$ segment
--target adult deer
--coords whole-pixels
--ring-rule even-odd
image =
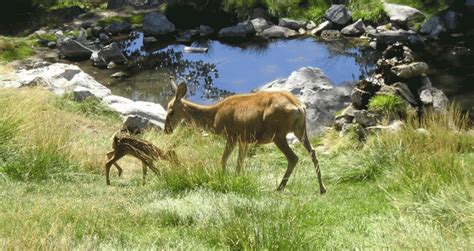
[[[317,174],[321,194],[327,192],[322,181],[320,169],[316,153],[312,147],[308,138],[306,128],[306,115],[305,106],[294,96],[289,92],[259,92],[251,94],[236,95],[228,97],[213,105],[206,106],[196,104],[184,99],[187,92],[187,86],[183,81],[179,85],[171,78],[171,85],[175,93],[167,108],[167,115],[165,125],[165,133],[172,133],[175,127],[183,121],[225,137],[227,141],[221,161],[222,168],[225,172],[226,161],[237,143],[239,147],[237,163],[237,171],[240,172],[247,149],[248,143],[264,144],[274,142],[279,150],[283,152],[288,161],[287,169],[282,180],[277,189],[279,191],[284,189],[293,170],[299,159],[289,146],[286,140],[286,134],[293,132],[310,154]]]

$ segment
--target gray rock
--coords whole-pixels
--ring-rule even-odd
[[[51,41],[47,43],[47,47],[51,49],[57,48],[56,47],[57,43],[53,41]]]
[[[413,35],[416,35],[416,32],[412,31],[400,30],[393,31],[389,30],[389,31],[380,32],[373,35],[373,36],[376,40],[377,46],[377,48],[382,48],[388,45],[393,44],[397,42],[401,43],[405,43],[407,42],[409,37]]]
[[[116,64],[124,64],[128,61],[127,60],[118,46],[115,42],[109,45],[104,47],[97,53],[97,57],[93,56],[92,60],[95,66],[101,66],[109,64],[110,62],[114,62]]]
[[[341,30],[341,34],[349,36],[359,36],[365,33],[365,26],[361,18],[359,20],[352,24],[347,26]]]
[[[83,44],[75,40],[69,38],[65,38],[61,43],[58,43],[58,48],[61,54],[66,58],[72,60],[81,60],[89,58],[94,50],[93,48],[92,48],[88,45]]]
[[[82,87],[88,89],[96,97],[100,99],[111,94],[111,91],[99,83],[92,77],[81,70],[78,66],[59,63],[40,68],[29,70],[22,70],[9,74],[4,74],[0,75],[0,86],[4,87],[17,88],[39,84],[45,87],[52,92],[56,94],[61,95],[74,92],[72,91],[78,87]]]
[[[383,5],[385,11],[389,17],[391,22],[398,25],[411,25],[417,22],[423,21],[425,19],[425,15],[420,11],[414,8],[407,6],[403,5],[386,3],[384,1]]]
[[[95,26],[91,28],[91,32],[92,36],[97,37],[101,36],[99,35],[106,32],[105,31],[103,27],[99,26]]]
[[[369,92],[362,90],[358,88],[354,88],[352,91],[351,98],[352,106],[357,109],[366,109],[370,99],[372,96],[373,95]]]
[[[99,36],[100,41],[104,44],[108,44],[112,42],[112,41],[109,36],[104,33],[101,33]]]
[[[112,78],[123,79],[128,77],[129,76],[126,72],[120,71],[121,72],[117,72],[111,75]]]
[[[94,93],[89,89],[85,87],[80,86],[76,86],[78,87],[74,88],[73,93],[74,100],[79,102],[83,101],[88,98],[90,97],[94,97]]]
[[[218,35],[220,38],[229,39],[244,39],[249,38],[255,35],[255,30],[251,22],[246,22],[248,23],[240,23],[234,26],[224,28],[219,31]]]
[[[407,84],[401,82],[397,82],[392,85],[392,87],[396,89],[397,93],[396,94],[401,97],[411,105],[415,107],[418,103],[413,94],[409,88]]]
[[[325,18],[330,21],[336,24],[341,25],[345,25],[351,21],[352,17],[352,13],[343,5],[333,5],[326,11],[325,16]]]
[[[278,25],[282,27],[288,28],[294,30],[298,30],[305,27],[307,23],[306,21],[296,20],[291,19],[287,18],[281,18]]]
[[[271,27],[263,31],[260,35],[262,37],[266,39],[275,38],[283,38],[292,37],[297,35],[299,34],[295,31],[294,30],[279,26],[278,26],[275,25]]]
[[[400,131],[402,128],[404,124],[403,122],[399,120],[396,120],[386,126],[382,125],[371,126],[366,128],[369,132],[378,132],[383,131],[391,133],[395,133]]]
[[[424,105],[429,107],[433,107],[435,111],[446,111],[448,104],[448,99],[444,93],[440,90],[436,88],[432,87],[431,88],[425,89],[421,91],[420,95],[420,99]]]
[[[440,34],[446,32],[446,28],[444,23],[442,19],[438,16],[434,16],[428,20],[423,24],[421,29],[420,32],[424,34],[427,34],[430,38],[434,39],[438,39]]]
[[[306,30],[304,28],[300,28],[298,31],[298,34],[301,35],[305,35],[306,34]]]
[[[153,12],[148,14],[144,17],[143,30],[146,35],[153,36],[162,36],[167,35],[176,31],[175,25],[169,21],[168,20],[165,16],[161,14],[156,12]]]
[[[305,30],[312,30],[316,28],[317,26],[315,22],[310,20],[311,21],[307,21],[309,22],[307,23],[305,28],[307,29]]]
[[[139,101],[133,101],[129,99],[123,97],[112,95],[110,95],[102,99],[102,103],[106,106],[115,111],[119,112],[123,117],[132,116],[140,116],[148,119],[150,123],[160,128],[163,128],[166,117],[166,112],[164,108],[160,105],[155,103]]]
[[[106,27],[105,30],[108,33],[112,35],[125,34],[131,31],[131,24],[127,22],[114,22]]]
[[[321,37],[326,40],[332,40],[339,39],[340,37],[340,31],[336,30],[323,30],[321,33]]]
[[[123,123],[123,128],[133,133],[140,133],[149,128],[161,129],[163,128],[156,124],[151,122],[149,118],[140,116],[141,115],[129,115],[124,118]]]
[[[316,35],[320,35],[322,32],[322,31],[330,29],[333,27],[333,23],[329,21],[324,21],[315,28],[310,31],[310,34],[316,36]]]
[[[260,33],[264,31],[264,30],[269,28],[272,26],[263,18],[254,18],[256,19],[252,19],[251,22],[256,32],[256,33]]]
[[[408,64],[398,65],[391,68],[391,71],[398,77],[406,79],[420,76],[425,74],[428,72],[429,68],[427,64],[423,62],[414,62],[410,64]]]
[[[363,127],[368,127],[377,125],[377,124],[380,119],[380,115],[376,113],[368,111],[369,110],[355,110],[354,113],[354,121],[359,124]]]
[[[373,35],[373,34],[377,33],[377,30],[373,27],[370,25],[369,25],[365,27],[365,35],[366,33],[369,37],[369,35]]]
[[[204,37],[207,36],[211,35],[215,32],[214,29],[208,26],[204,25],[200,25],[198,29],[200,36]]]
[[[307,125],[309,133],[319,132],[322,128],[333,124],[335,118],[334,116],[335,112],[348,105],[350,100],[350,86],[334,86],[331,82],[320,69],[311,67],[304,67],[294,72],[286,79],[279,79],[269,83],[257,89],[257,91],[280,91],[284,90],[289,91],[299,98],[305,105],[307,110]]]
[[[144,37],[143,40],[144,44],[149,44],[156,43],[159,41],[154,37]]]
[[[456,31],[460,29],[461,23],[461,14],[458,12],[454,12],[456,11],[449,10],[442,15],[442,19],[444,22],[445,26],[448,31]]]

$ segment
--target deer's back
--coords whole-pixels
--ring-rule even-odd
[[[259,93],[232,96],[222,101],[219,105],[214,124],[217,133],[224,134],[225,136],[249,142],[253,141],[263,143],[268,143],[277,135],[285,135],[293,130],[302,123],[304,127],[305,112],[304,105],[294,96],[288,92],[257,92]]]
[[[116,152],[121,152],[125,154],[131,155],[139,159],[146,160],[157,160],[163,155],[162,151],[155,146],[151,143],[147,141],[136,138],[126,135],[116,135],[114,139],[114,145],[113,147]]]

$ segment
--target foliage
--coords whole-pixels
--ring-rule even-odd
[[[33,40],[26,38],[20,38],[6,37],[0,36],[0,62],[7,62],[24,59],[34,54],[33,46],[36,44]]]
[[[368,109],[372,111],[380,112],[386,114],[395,114],[404,113],[406,109],[406,103],[398,96],[386,94],[379,94],[381,95],[376,95],[370,99],[368,106]]]
[[[101,101],[94,97],[89,97],[84,100],[85,101],[79,102],[74,101],[74,97],[71,95],[62,96],[53,98],[51,102],[53,106],[66,111],[79,114],[83,114],[87,117],[96,118],[105,118],[113,122],[120,121],[119,115],[99,102]]]
[[[131,24],[143,24],[144,14],[133,14],[129,16],[114,16],[106,17],[106,18],[99,21],[98,24],[103,27],[105,27],[113,23],[118,22],[127,22]]]
[[[349,7],[352,11],[352,15],[354,20],[362,19],[366,22],[374,23],[378,23],[386,16],[383,6],[382,1],[366,0],[360,0],[356,1],[351,1]]]

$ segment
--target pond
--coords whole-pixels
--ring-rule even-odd
[[[173,68],[153,63],[152,64],[139,62],[141,67],[133,72],[129,78],[122,80],[116,80],[109,77],[114,71],[109,70],[101,71],[90,69],[85,71],[94,71],[96,79],[110,87],[113,93],[136,100],[150,101],[165,104],[169,99],[169,75],[173,74],[192,83],[192,94],[187,98],[200,103],[211,103],[222,96],[234,93],[245,93],[250,92],[255,88],[279,78],[286,78],[294,71],[306,66],[319,67],[335,85],[350,84],[366,75],[374,69],[377,53],[363,47],[353,47],[345,40],[329,41],[320,41],[314,38],[309,38],[273,41],[269,43],[229,44],[214,40],[197,41],[191,46],[204,47],[209,49],[207,53],[184,53],[184,45],[179,44],[144,46],[143,41],[143,34],[138,33],[134,39],[122,43],[124,51],[132,58],[148,59],[154,55],[160,55],[153,61],[164,62],[172,61]]]
[[[128,78],[120,80],[109,76],[119,70],[98,70],[86,63],[82,67],[111,89],[114,94],[127,97],[136,100],[149,101],[166,105],[171,94],[169,83],[169,76],[174,75],[187,80],[191,87],[190,100],[203,104],[209,104],[222,97],[234,93],[249,93],[255,88],[279,78],[286,78],[294,71],[302,67],[309,66],[320,68],[335,85],[350,84],[368,75],[374,70],[376,61],[381,55],[381,51],[375,51],[365,46],[344,40],[324,41],[314,38],[286,39],[263,43],[255,42],[240,44],[229,44],[215,40],[206,40],[194,42],[191,46],[208,48],[208,53],[183,53],[185,45],[179,44],[156,44],[151,46],[143,43],[143,34],[138,32],[132,38],[121,43],[123,50],[139,67],[131,70]],[[458,47],[448,47],[455,49],[449,50],[442,46],[415,50],[417,59],[427,62],[430,66],[429,76],[434,86],[443,90],[450,98],[459,102],[465,112],[474,106],[474,62],[471,48],[466,48],[470,53],[460,53]]]

